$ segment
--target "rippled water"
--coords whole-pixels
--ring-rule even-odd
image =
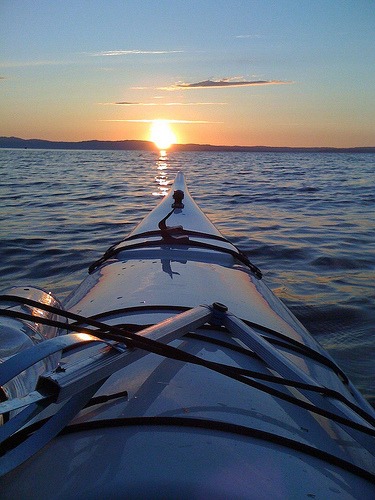
[[[84,278],[88,265],[102,255],[106,248],[123,237],[157,202],[179,169],[186,174],[191,192],[200,206],[221,231],[250,256],[251,260],[262,269],[266,282],[332,355],[357,386],[370,400],[375,401],[375,154],[315,153],[170,153],[168,158],[147,152],[107,151],[0,150],[1,189],[0,194],[2,211],[0,261],[2,290],[14,284],[31,284],[51,290],[61,299]]]

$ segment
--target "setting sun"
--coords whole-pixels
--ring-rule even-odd
[[[176,143],[176,137],[170,126],[169,122],[166,120],[153,120],[151,127],[150,138],[160,150],[165,150],[169,148],[172,144]]]

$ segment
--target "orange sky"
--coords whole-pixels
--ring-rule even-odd
[[[0,7],[0,31],[3,35],[0,65],[0,135],[68,141],[90,140],[150,139],[150,121],[157,119],[170,120],[178,142],[233,145],[304,146],[323,146],[346,147],[375,145],[375,67],[373,44],[375,37],[375,18],[372,2],[310,1],[235,1],[235,5],[225,1],[181,2],[161,0],[153,5],[144,0],[121,2],[116,0],[83,2],[78,1],[50,2],[39,0],[3,0]]]

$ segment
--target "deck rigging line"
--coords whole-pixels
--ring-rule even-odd
[[[115,257],[122,251],[159,246],[166,246],[170,247],[181,246],[206,249],[229,254],[239,261],[251,270],[258,280],[262,278],[262,273],[259,268],[252,263],[244,252],[243,252],[231,242],[225,238],[217,235],[212,235],[195,231],[186,230],[181,227],[162,229],[158,231],[151,231],[131,236],[122,240],[109,248],[102,257],[89,266],[89,275],[105,262],[111,258]],[[189,239],[189,236],[193,236],[203,239],[220,241],[231,245],[235,249],[226,248],[221,246],[199,241]],[[161,239],[141,242],[128,245],[118,246],[123,243],[151,236],[153,237],[161,236]],[[167,215],[173,214],[173,210]]]
[[[126,366],[126,357],[130,355],[129,363],[139,359],[136,355],[143,351],[207,368],[258,390],[322,416],[337,423],[368,451],[372,450],[370,436],[375,437],[374,418],[364,410],[349,401],[341,394],[321,386],[312,381],[312,385],[301,380],[291,380],[206,360],[162,342],[125,330],[120,326],[110,325],[22,297],[2,295],[0,299],[8,302],[25,304],[55,313],[62,318],[75,322],[69,323],[36,316],[7,308],[0,310],[0,315],[55,326],[64,330],[84,332],[91,335],[86,341],[90,345],[102,342],[110,349],[108,358],[102,360],[89,360],[91,370],[77,373],[66,380],[57,376],[57,371],[65,372],[65,368],[40,377],[37,387],[26,402],[15,399],[10,400],[7,410],[7,402],[2,403],[3,411],[25,407],[1,427],[0,462],[0,475],[6,474],[32,456],[68,426],[73,417],[86,407],[115,398],[116,394],[97,400],[93,396],[113,372]],[[82,348],[83,339],[75,335],[60,335],[13,356],[0,365],[0,384],[4,384],[39,360],[58,350]],[[215,303],[212,307],[200,306],[181,314],[182,322],[178,313],[168,324],[173,323],[172,329],[160,327],[157,337],[167,342],[172,338],[169,334],[178,335],[181,331],[181,339],[195,323],[195,329],[207,321],[214,321],[215,311],[226,307]],[[328,405],[328,409],[317,406],[313,393],[342,403],[362,418],[362,422],[350,419],[345,412],[334,413],[338,406]],[[301,443],[262,431],[245,427],[245,433],[254,435],[258,432],[260,438],[301,450]],[[53,402],[62,404],[52,416],[39,422],[36,430],[28,424]],[[353,464],[346,463],[345,459],[336,455],[332,461],[348,470],[349,466],[361,476],[373,480],[371,472]],[[264,380],[272,384],[281,384],[286,387],[293,387],[309,398],[311,393],[311,402],[301,399],[258,381]],[[320,459],[332,458],[329,453],[304,445],[308,454],[320,453]],[[242,426],[222,422],[216,422],[220,429],[232,432]],[[186,425],[199,427],[205,424],[199,419],[186,419]],[[170,425],[178,425],[176,418],[169,418]],[[110,427],[112,420],[105,420],[102,425]],[[156,333],[157,326],[148,328]],[[258,355],[249,348],[250,355]],[[138,417],[139,423],[148,421]],[[211,429],[213,422],[208,420]],[[133,347],[140,348],[134,352]],[[78,325],[88,325],[92,328]],[[124,343],[129,349],[124,349]]]
[[[119,342],[131,347],[137,347],[152,353],[189,363],[196,364],[210,369],[276,397],[301,407],[369,435],[375,436],[375,430],[356,422],[310,403],[284,393],[250,378],[243,373],[243,369],[206,360],[176,348],[142,336],[129,331],[125,331],[120,327],[108,325],[77,314],[55,308],[32,300],[10,295],[0,295],[0,300],[14,301],[30,305],[53,312],[62,317],[73,320],[77,323],[70,324],[6,309],[0,309],[0,315],[17,318],[53,326],[71,331],[78,331],[92,335],[99,339]],[[290,380],[290,385],[310,391],[319,393],[326,396],[335,398],[343,402],[374,427],[375,419],[363,409],[352,403],[339,393],[321,386],[314,386]],[[78,325],[84,324],[93,326],[96,330]],[[280,378],[287,386],[288,379]],[[255,379],[256,371],[251,376]]]

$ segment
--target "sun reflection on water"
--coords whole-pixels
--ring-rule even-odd
[[[170,185],[172,184],[172,180],[168,176],[168,158],[166,150],[160,150],[158,159],[156,163],[157,175],[155,176],[155,180],[158,186],[158,190],[152,193],[153,196],[164,196],[168,193]]]

